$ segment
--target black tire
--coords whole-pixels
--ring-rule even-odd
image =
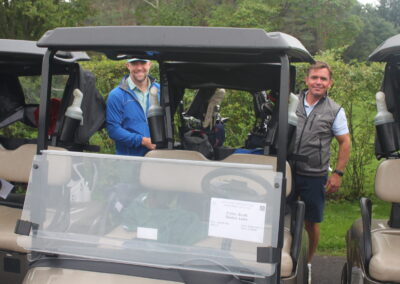
[[[347,263],[344,263],[342,270],[341,277],[341,284],[347,284],[348,282],[347,267]]]

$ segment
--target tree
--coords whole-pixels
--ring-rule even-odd
[[[390,22],[397,28],[399,28],[400,26],[400,0],[379,0],[380,3],[378,7],[378,12],[381,17]]]
[[[360,4],[355,0],[284,0],[280,6],[280,10],[279,29],[292,35],[300,39],[307,48],[313,53],[323,50],[340,47],[352,44],[355,36],[360,32],[362,25],[360,18],[354,12]]]
[[[208,26],[206,20],[214,7],[219,4],[219,0],[147,0],[141,2],[137,9],[136,14],[139,24],[148,25],[184,26]]]
[[[136,15],[140,24],[162,25],[191,26],[247,27],[256,28],[262,28],[269,31],[277,28],[270,19],[277,16],[277,8],[269,4],[264,0],[164,0],[143,1],[138,7]]]
[[[355,42],[346,50],[344,54],[344,58],[348,61],[352,59],[357,59],[362,61],[367,59],[368,55],[371,54],[374,49],[386,39],[393,35],[397,34],[398,31],[392,23],[388,21],[381,17],[375,7],[370,6],[366,6],[361,9],[360,15],[363,21],[363,28],[359,35],[355,38]]]
[[[90,14],[87,18],[85,22],[90,25],[136,25],[137,23],[136,11],[138,7],[144,1],[140,0],[115,0],[111,1],[107,0],[92,0],[90,4],[91,10],[96,12]]]
[[[0,38],[21,39],[37,40],[48,30],[61,26],[76,26],[83,22],[83,21],[89,13],[89,0],[7,0],[0,0],[0,26],[2,27],[0,31]]]
[[[277,16],[278,8],[261,0],[238,0],[236,1],[226,1],[214,9],[208,20],[208,24],[211,26],[244,27],[251,28],[261,28],[267,31],[271,31],[276,29],[277,25],[273,23],[272,19]]]

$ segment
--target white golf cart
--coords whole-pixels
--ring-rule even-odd
[[[285,219],[286,196],[291,192],[290,147],[296,120],[288,121],[289,95],[294,89],[295,69],[290,62],[313,62],[312,57],[297,39],[284,33],[268,33],[259,29],[187,27],[94,27],[60,28],[47,32],[38,42],[39,47],[47,48],[43,62],[37,155],[34,160],[22,216],[17,225],[18,244],[31,252],[29,270],[23,284],[46,283],[307,283],[306,249],[307,243],[303,230],[304,204],[297,202]],[[157,126],[151,125],[153,140],[161,146],[144,157],[134,157],[49,149],[48,130],[49,108],[53,57],[59,51],[91,51],[102,52],[110,59],[120,60],[135,57],[159,61],[162,114]],[[265,133],[261,137],[261,155],[236,153],[234,149],[213,149],[221,155],[207,158],[200,152],[176,143],[175,137],[183,136],[174,132],[175,116],[186,89],[223,89],[245,90],[250,95],[264,91],[274,93],[276,97],[275,107],[265,115]],[[86,180],[97,180],[80,199],[71,198],[71,174],[75,164],[80,166],[80,175]],[[200,108],[210,102],[214,92],[205,92],[209,97],[198,104]],[[262,106],[256,113],[265,110]]]
[[[361,218],[355,221],[346,236],[347,248],[347,261],[343,268],[342,275],[342,283],[400,283],[400,188],[397,180],[397,176],[400,170],[400,158],[399,154],[400,146],[400,103],[399,99],[400,89],[399,81],[400,69],[400,35],[396,35],[383,42],[369,57],[369,61],[386,62],[384,77],[380,91],[376,93],[377,114],[375,118],[376,131],[375,148],[377,159],[383,159],[377,169],[375,179],[375,193],[379,199],[391,203],[391,212],[388,219],[372,219],[372,201],[367,198],[361,198],[360,202],[361,210]]]

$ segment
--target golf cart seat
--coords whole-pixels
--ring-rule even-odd
[[[363,218],[364,230],[366,224],[368,229],[367,234],[363,236],[367,252],[366,256],[368,262],[368,249],[370,249],[369,272],[371,277],[379,281],[400,283],[400,228],[398,224],[394,225],[390,222],[379,222],[377,226],[371,226],[371,211],[364,212],[362,218]],[[400,170],[400,159],[390,159],[382,162],[378,167],[375,179],[375,192],[379,199],[393,203],[400,203],[400,189],[397,180],[397,176]],[[369,207],[367,199],[362,199],[362,203],[367,205],[363,207]],[[368,236],[368,231],[371,234]],[[369,222],[367,222],[369,216]]]
[[[208,161],[208,160],[204,155],[197,151],[185,150],[152,150],[154,151],[150,151],[144,156],[151,158],[161,158],[172,159],[191,160],[204,161]]]
[[[290,231],[290,218],[285,218],[284,241],[282,252],[281,273],[282,277],[288,277],[292,274],[293,268],[293,263],[291,255],[292,237]],[[196,151],[178,150],[155,150],[147,153],[146,157],[157,158],[163,158],[187,160],[207,161],[207,159],[200,153]],[[276,157],[260,155],[246,154],[232,154],[221,162],[234,163],[271,165],[275,170],[276,166]],[[231,243],[231,250],[236,251],[244,250],[247,251],[256,250],[256,242],[252,247],[248,242],[233,240]],[[198,246],[213,247],[223,247],[223,239],[221,238],[209,237],[197,243]],[[192,192],[201,192],[201,180],[195,181],[191,180],[186,183],[186,189],[190,187]],[[286,195],[290,194],[291,186],[291,173],[290,166],[287,162],[286,166],[287,178],[287,186]],[[173,190],[179,190],[176,183],[175,185],[166,185],[163,187],[169,187]],[[145,183],[151,187],[150,183],[157,182],[153,179],[150,180],[146,178]],[[195,177],[196,176],[204,176],[207,174],[201,175],[200,174],[194,175],[186,173],[185,176]],[[181,179],[179,183],[184,184]],[[156,173],[160,174],[160,170]]]
[[[21,219],[22,209],[22,202],[15,202],[11,200],[12,193],[6,200],[1,202],[0,209],[0,269],[3,283],[17,283],[21,282],[28,268],[27,251],[17,243],[17,239],[18,235],[14,233],[17,220]],[[28,183],[32,166],[32,162],[33,158],[36,153],[36,144],[25,144],[14,150],[7,150],[4,148],[0,148],[0,160],[3,161],[0,165],[0,178],[9,182]],[[61,151],[63,149],[52,147]]]
[[[32,166],[32,162],[33,158],[36,153],[36,144],[25,144],[14,150],[10,150],[0,149],[0,161],[8,161],[0,164],[0,178],[9,182],[28,183]],[[0,205],[0,224],[3,224],[0,228],[0,250],[14,251],[24,253],[27,251],[18,245],[17,244],[17,236],[14,232],[16,221],[21,218],[22,209],[10,207],[5,205]],[[64,171],[56,175],[54,174],[57,172],[52,172],[53,176],[49,181],[53,180],[53,183],[60,175],[68,174],[68,169],[63,167]],[[65,150],[58,147],[49,147],[49,149],[56,150]]]
[[[26,253],[25,249],[17,245],[17,236],[14,232],[15,225],[17,221],[21,216],[22,210],[18,208],[14,208],[2,205],[0,208],[0,221],[2,225],[0,228],[0,250],[11,251],[22,253]]]
[[[8,162],[0,164],[0,178],[4,179],[11,182],[28,183],[31,169],[32,167],[32,161],[34,156],[36,153],[37,144],[25,144],[13,150],[0,149],[0,160]],[[49,150],[54,150],[65,151],[65,149],[59,147],[55,147],[49,146]]]
[[[282,250],[281,275],[283,277],[288,277],[292,274],[293,266],[293,262],[290,252],[291,254],[292,237],[290,231],[290,218],[285,218],[284,235],[284,242]],[[271,165],[275,171],[276,168],[277,158],[273,156],[258,155],[250,154],[232,154],[223,160],[223,162],[237,163],[258,164],[264,164]],[[286,162],[286,175],[287,181],[286,192],[286,196],[290,195],[291,189],[292,178],[291,175],[291,170],[290,166],[288,162]]]
[[[102,272],[87,271],[83,270],[62,268],[50,267],[36,267],[28,271],[26,279],[29,279],[29,277],[37,278],[41,282],[33,282],[36,283],[55,283],[59,284],[80,283],[86,283],[107,284],[111,283],[126,284],[182,284],[182,282],[173,281],[140,277],[133,276],[114,273]]]

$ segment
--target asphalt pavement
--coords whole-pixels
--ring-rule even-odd
[[[341,278],[341,273],[343,265],[346,261],[345,257],[329,256],[314,256],[312,262],[312,284],[340,284]]]

